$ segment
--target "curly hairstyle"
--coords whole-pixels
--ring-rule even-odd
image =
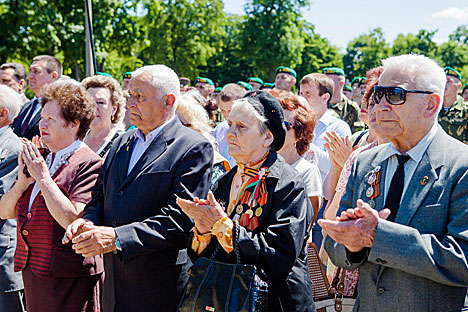
[[[378,84],[379,78],[382,73],[385,67],[381,66],[368,70],[366,73],[367,82],[365,91],[364,92],[361,102],[363,106],[368,107],[369,101],[373,93],[373,87]]]
[[[86,90],[93,88],[105,88],[109,90],[111,96],[110,98],[112,106],[116,107],[116,110],[114,114],[111,118],[111,122],[114,124],[118,123],[124,111],[124,107],[126,104],[126,100],[124,94],[120,85],[114,78],[106,76],[99,75],[95,75],[84,79],[81,83]]]
[[[77,134],[78,139],[83,139],[89,129],[91,123],[97,114],[95,102],[89,98],[89,96],[85,88],[78,83],[70,79],[66,80],[58,81],[46,86],[44,94],[41,98],[41,104],[43,108],[50,101],[56,101],[60,107],[60,112],[67,125],[74,122],[79,122],[79,126]]]
[[[296,150],[301,157],[309,148],[309,146],[312,141],[314,137],[314,130],[316,123],[316,115],[309,107],[304,105],[299,99],[297,95],[281,93],[277,98],[281,104],[284,110],[286,110],[294,112],[294,121],[293,126],[294,132],[296,139]]]

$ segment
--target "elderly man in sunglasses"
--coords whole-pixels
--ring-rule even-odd
[[[336,221],[318,220],[329,236],[324,245],[330,257],[335,264],[349,270],[360,268],[358,298],[355,309],[362,311],[460,311],[464,308],[468,281],[468,146],[448,136],[436,121],[442,105],[446,78],[443,69],[430,59],[421,55],[403,55],[383,60],[384,71],[378,85],[374,88],[373,101],[380,133],[391,142],[360,154],[357,158],[344,195],[342,199]]]

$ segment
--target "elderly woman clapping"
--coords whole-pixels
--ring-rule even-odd
[[[43,311],[100,311],[100,287],[103,276],[102,256],[85,258],[75,253],[70,244],[61,244],[67,226],[80,216],[85,205],[91,198],[91,191],[102,165],[102,159],[81,141],[85,135],[96,113],[95,103],[89,99],[84,88],[71,80],[50,84],[41,98],[42,111],[39,126],[42,142],[47,149],[42,153],[32,142],[26,140],[22,152],[19,156],[18,178],[14,186],[0,199],[0,217],[4,219],[17,218],[17,246],[14,260],[15,271],[22,271],[28,312]]]
[[[210,257],[218,244],[222,247],[216,256],[215,260],[227,263],[236,263],[236,257],[232,246],[238,246],[242,263],[255,265],[261,278],[268,283],[268,311],[314,311],[307,265],[305,248],[308,235],[308,229],[313,217],[312,208],[300,176],[277,153],[284,143],[286,133],[283,109],[276,98],[264,91],[253,91],[234,103],[228,118],[229,128],[226,135],[230,153],[238,164],[216,182],[206,201],[196,198],[192,201],[181,199],[177,201],[185,213],[194,219],[195,224],[189,250],[192,258],[203,256]],[[232,240],[232,230],[238,226],[239,230],[236,245]]]

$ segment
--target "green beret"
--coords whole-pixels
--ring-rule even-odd
[[[208,78],[202,77],[197,77],[196,82],[197,83],[206,83],[212,86],[214,86],[214,84],[212,80]]]
[[[122,79],[131,79],[132,77],[132,72],[125,72],[122,77],[124,78]]]
[[[249,77],[247,80],[247,82],[255,82],[261,84],[263,84],[263,80],[257,77]]]
[[[452,76],[458,78],[460,80],[462,79],[461,75],[458,71],[451,67],[448,67],[448,66],[444,68],[444,71],[447,76]]]
[[[364,85],[367,84],[367,78],[365,77],[361,77],[360,81],[358,85],[359,86],[363,85],[364,83]]]
[[[265,83],[267,82],[263,83],[260,89],[267,88],[274,88],[275,84],[274,86],[274,83]]]
[[[112,77],[112,75],[108,73],[102,72],[96,72],[96,75],[98,75]]]
[[[322,73],[325,74],[333,74],[338,75],[345,76],[344,70],[340,68],[336,67],[329,67],[331,68],[326,68],[322,69]]]
[[[222,87],[217,87],[214,89],[214,93],[220,93],[222,89]]]
[[[276,69],[275,74],[276,76],[279,73],[285,73],[291,75],[295,78],[297,77],[297,75],[296,71],[288,67],[280,66]]]
[[[344,85],[343,89],[344,91],[348,91],[352,92],[352,87],[349,85]],[[354,79],[353,80],[354,82]]]
[[[462,94],[468,87],[468,83],[464,85],[462,89]]]
[[[351,82],[351,87],[354,83],[358,83],[358,86],[361,80],[361,77],[355,77]]]
[[[242,81],[238,81],[237,84],[243,87],[245,87],[243,88],[247,90],[245,91],[250,91],[252,90],[252,86],[251,85],[247,83]]]

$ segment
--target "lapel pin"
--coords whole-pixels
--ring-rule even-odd
[[[424,176],[421,180],[420,182],[422,186],[426,185],[428,183],[429,179],[427,176]]]
[[[375,209],[375,205],[376,207],[375,202],[373,199],[370,199],[368,203],[371,208],[374,209]]]

